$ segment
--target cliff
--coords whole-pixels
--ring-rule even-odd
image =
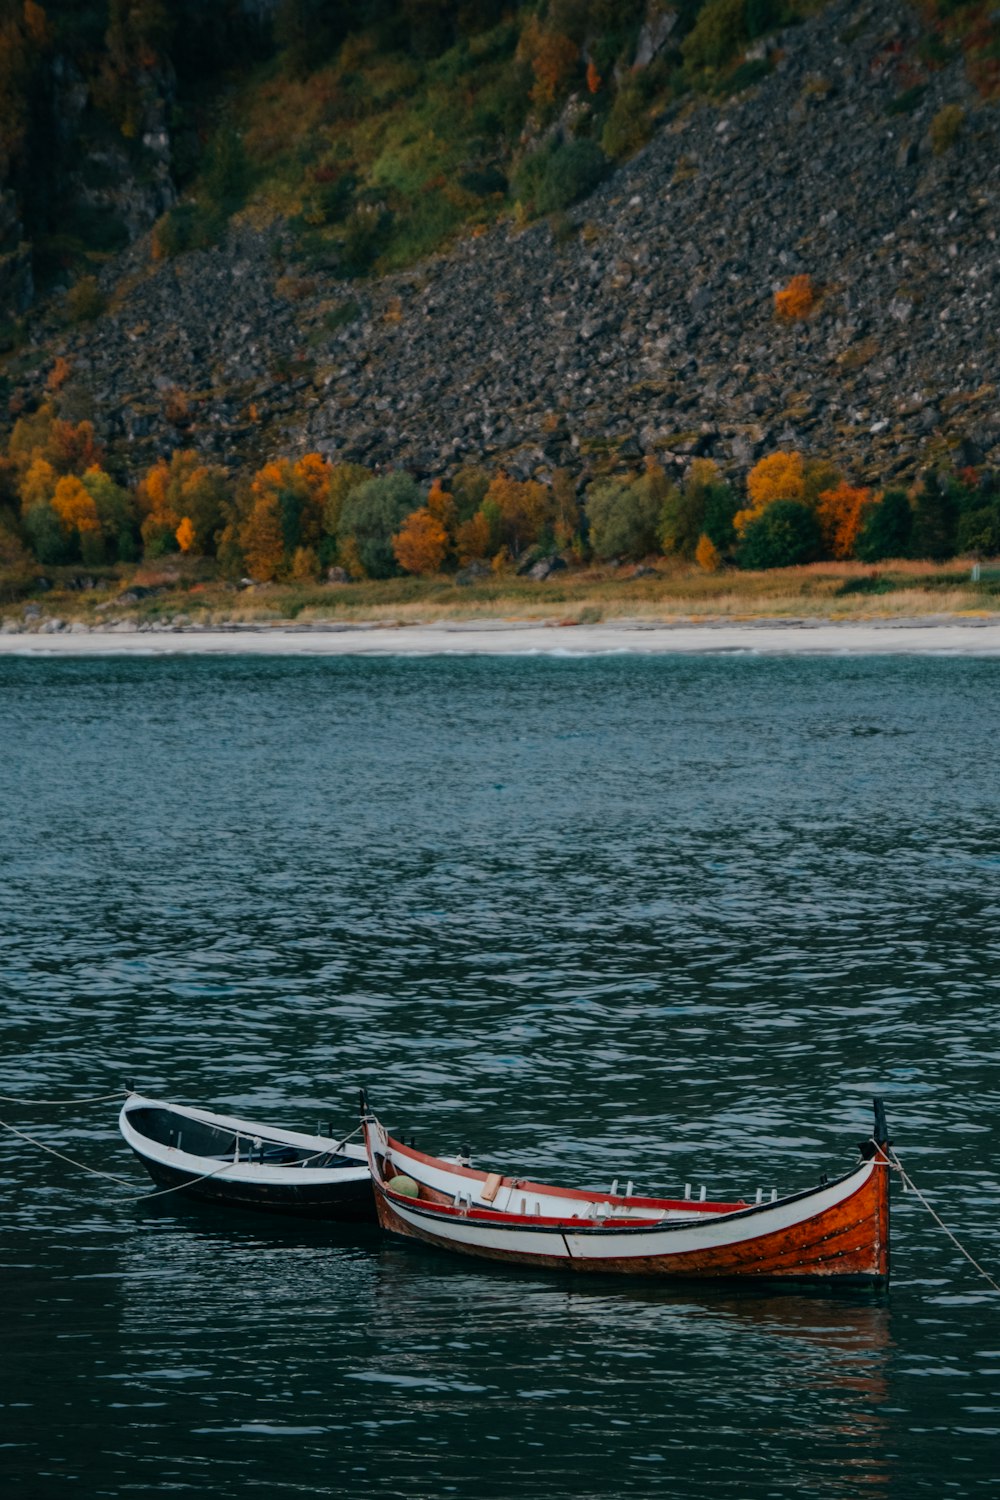
[[[833,458],[858,480],[905,479],[930,460],[1000,465],[1000,408],[995,384],[1000,323],[1000,256],[997,243],[1000,119],[971,87],[960,55],[931,70],[919,67],[919,18],[902,0],[837,4],[756,44],[756,58],[772,70],[730,97],[685,99],[666,109],[651,142],[567,213],[520,228],[509,218],[402,272],[347,283],[296,259],[296,242],[283,219],[238,214],[218,245],[155,262],[145,235],[101,272],[108,311],[68,333],[42,316],[10,379],[15,408],[32,400],[57,354],[70,362],[67,407],[94,415],[114,457],[133,471],[157,453],[188,445],[239,467],[273,454],[311,451],[435,475],[484,456],[519,478],[566,466],[585,472],[654,454],[670,467],[704,454],[738,472],[778,445]],[[815,305],[799,320],[776,318],[774,294],[796,274],[810,277]]]

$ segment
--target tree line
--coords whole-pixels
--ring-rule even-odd
[[[1000,554],[1000,475],[988,469],[929,470],[912,489],[854,486],[831,463],[786,450],[764,456],[738,485],[709,459],[694,459],[683,480],[674,479],[651,457],[639,471],[585,479],[559,468],[546,479],[522,479],[471,464],[424,485],[403,469],[380,472],[313,453],[273,459],[251,474],[233,474],[190,449],[156,459],[131,485],[113,475],[90,421],[71,423],[45,404],[16,421],[0,463],[0,564],[16,568],[151,562],[177,554],[212,560],[219,575],[231,579],[316,581],[336,568],[338,577],[383,579],[400,574],[437,575],[462,570],[523,571],[538,559],[559,556],[569,565],[675,557],[711,571],[727,566],[757,570],[825,560],[947,557]]]

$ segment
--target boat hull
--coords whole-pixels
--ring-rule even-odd
[[[217,1177],[192,1182],[190,1173],[149,1159],[137,1151],[136,1155],[158,1187],[176,1189],[176,1196],[243,1210],[281,1214],[313,1219],[337,1220],[347,1222],[375,1222],[377,1217],[370,1179],[325,1185],[291,1186],[239,1182]]]
[[[498,1180],[417,1152],[385,1136],[375,1121],[368,1126],[369,1157],[379,1221],[385,1230],[441,1248],[492,1261],[573,1272],[768,1283],[786,1282],[852,1286],[885,1286],[889,1273],[888,1161],[877,1146],[858,1167],[831,1183],[761,1205],[692,1205],[674,1200],[636,1199],[603,1200],[597,1194],[533,1185],[516,1186],[522,1212],[493,1211],[482,1197],[482,1184]],[[387,1170],[408,1175],[419,1185],[419,1197],[404,1195],[388,1186]],[[603,1216],[596,1221],[588,1215],[591,1202]],[[522,1211],[538,1195],[534,1214]]]
[[[123,1136],[159,1190],[227,1208],[341,1222],[376,1222],[376,1211],[366,1159],[359,1147],[326,1139],[132,1095],[123,1108],[119,1121]]]

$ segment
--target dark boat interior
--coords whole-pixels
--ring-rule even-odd
[[[176,1147],[190,1154],[221,1162],[236,1160],[237,1148],[240,1162],[290,1167],[307,1165],[311,1168],[349,1168],[359,1166],[356,1160],[336,1152],[314,1153],[305,1148],[250,1133],[246,1134],[186,1117],[164,1108],[144,1107],[129,1111],[128,1118],[134,1129],[149,1140],[162,1146]]]

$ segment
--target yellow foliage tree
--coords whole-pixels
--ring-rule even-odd
[[[176,539],[181,551],[186,554],[191,551],[195,543],[196,535],[194,525],[189,517],[184,516],[176,530]]]
[[[802,455],[796,451],[775,453],[762,458],[751,470],[747,478],[747,488],[751,506],[737,512],[733,519],[737,534],[743,535],[747,528],[772,503],[779,500],[803,500],[805,492],[805,467]]]
[[[79,478],[74,475],[66,475],[59,479],[53,494],[52,503],[64,531],[68,534],[75,530],[82,536],[88,532],[99,533],[101,529],[99,516],[95,502]]]
[[[320,566],[318,556],[314,548],[300,546],[294,550],[291,566],[291,576],[297,583],[314,583],[318,577]]]
[[[392,539],[393,552],[401,567],[409,573],[427,575],[437,573],[440,569],[448,550],[448,534],[444,526],[427,506],[408,514],[400,530]]]
[[[49,461],[39,456],[33,459],[21,478],[18,488],[23,515],[34,506],[51,501],[59,476]]]

